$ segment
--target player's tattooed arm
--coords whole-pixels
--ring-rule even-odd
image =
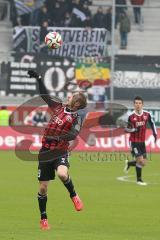
[[[60,103],[62,103],[62,101],[58,98],[54,97],[50,97],[50,96],[47,91],[45,86],[44,85],[43,80],[42,82],[42,77],[36,72],[32,70],[29,70],[28,73],[29,76],[37,79],[39,87],[40,94],[42,98],[46,103],[49,107],[54,107],[54,105],[56,105]]]

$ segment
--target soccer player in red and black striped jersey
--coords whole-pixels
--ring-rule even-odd
[[[38,171],[38,179],[40,184],[38,196],[39,207],[41,215],[41,219],[40,224],[41,229],[45,230],[49,229],[46,211],[47,197],[47,192],[49,181],[55,179],[55,170],[57,175],[63,183],[66,188],[67,188],[76,210],[79,211],[83,209],[83,204],[81,200],[75,191],[73,183],[69,175],[68,171],[69,165],[68,158],[69,142],[75,139],[79,133],[82,125],[82,121],[80,116],[78,115],[77,111],[86,107],[87,103],[85,95],[81,93],[76,93],[69,99],[68,104],[65,105],[54,97],[52,98],[48,95],[40,75],[35,72],[29,69],[28,73],[30,77],[36,78],[39,84],[39,88],[42,99],[46,102],[50,109],[52,113],[52,115],[47,127],[44,132],[42,140],[42,147],[39,152],[39,156],[38,158],[39,162]]]
[[[126,160],[125,165],[125,169],[124,167],[125,172],[129,172],[128,171],[131,166],[136,166],[137,184],[144,186],[148,184],[142,181],[142,169],[144,165],[145,167],[146,161],[146,156],[145,137],[147,124],[148,122],[152,130],[155,141],[156,142],[157,137],[157,133],[156,129],[155,124],[149,112],[143,110],[143,99],[138,96],[134,98],[134,110],[130,115],[128,119],[128,126],[125,130],[130,133],[130,139],[129,137],[131,148],[131,152],[135,160],[130,161]]]

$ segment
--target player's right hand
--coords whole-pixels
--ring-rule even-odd
[[[38,79],[40,78],[39,74],[36,72],[32,70],[28,70],[28,74],[31,79],[32,77]]]

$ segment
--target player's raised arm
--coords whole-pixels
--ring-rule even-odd
[[[148,122],[152,130],[154,138],[155,138],[155,143],[157,139],[157,131],[154,120],[153,119],[150,113],[149,114]]]
[[[29,70],[28,73],[29,76],[33,78],[36,78],[38,82],[40,94],[42,98],[47,104],[50,107],[54,107],[54,105],[56,105],[62,102],[61,100],[55,97],[50,97],[46,89],[42,80],[42,77],[36,72],[32,70]]]

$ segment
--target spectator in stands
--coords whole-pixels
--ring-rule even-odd
[[[13,27],[17,25],[17,10],[14,3],[14,0],[10,0],[10,19],[12,23]]]
[[[104,26],[104,18],[103,9],[100,5],[100,7],[98,7],[97,11],[93,17],[93,25],[91,25],[95,28],[103,28]]]
[[[104,15],[104,26],[110,33],[112,29],[112,7],[111,7],[107,9],[105,14]]]
[[[62,27],[63,26],[64,18],[65,13],[68,11],[68,3],[63,0],[60,0],[55,3],[55,7],[52,11],[52,25],[59,27]]]
[[[125,11],[121,13],[120,20],[120,29],[121,45],[121,49],[125,49],[127,48],[127,44],[128,34],[130,32],[131,28],[130,20],[126,12]]]
[[[71,23],[71,14],[68,12],[66,12],[64,18],[63,26],[66,27],[70,27]]]
[[[10,113],[6,106],[2,106],[0,110],[0,126],[9,126]]]
[[[142,19],[141,18],[141,7],[144,3],[144,0],[131,0],[131,4],[133,5],[133,10],[134,14],[135,23],[138,24],[140,23]],[[134,8],[134,5],[138,5],[139,6],[135,6]]]
[[[28,26],[30,22],[30,14],[28,13],[19,15],[16,7],[15,2],[14,0],[10,0],[10,18],[12,22],[13,27],[18,26]],[[23,7],[22,8],[23,10]]]
[[[80,0],[80,4],[82,7],[84,3],[87,3],[88,5],[92,5],[92,0]]]
[[[7,4],[3,1],[1,1],[0,8],[0,21],[5,19],[7,15]]]
[[[50,0],[45,0],[45,4],[48,10],[48,11],[54,9],[52,8],[56,6],[55,5],[56,1]]]
[[[47,124],[47,119],[45,114],[40,110],[38,110],[35,114],[34,116],[33,114],[32,122],[34,126],[45,126],[43,125]]]
[[[71,22],[71,27],[83,27],[85,19],[86,19],[86,17],[83,11],[83,7],[80,4],[80,0],[72,0],[72,7]]]
[[[83,6],[82,10],[85,15],[86,18],[83,23],[83,27],[91,27],[92,25],[92,16],[91,12],[89,8],[88,2],[86,0],[83,5]]]
[[[39,24],[39,16],[41,7],[44,5],[44,0],[33,0],[33,10],[30,15],[30,25],[34,26],[38,26]]]
[[[69,0],[67,1],[68,5],[68,11],[71,15],[75,2],[75,0]]]
[[[30,14],[28,13],[26,14],[24,14],[18,17],[21,19],[21,25],[24,26],[28,26],[30,23]]]
[[[115,28],[117,28],[117,24],[119,23],[120,19],[121,13],[125,11],[127,8],[124,6],[120,7],[122,6],[116,6],[116,15],[115,24]],[[126,0],[117,0],[115,1],[116,5],[126,5]]]
[[[70,7],[70,5],[69,7],[70,1],[68,0],[69,1],[63,0],[58,0],[60,4],[61,12],[62,15],[63,13],[63,17],[65,13],[69,11]]]
[[[47,27],[48,29],[48,22],[46,21],[45,20],[42,24],[41,28],[40,29],[40,52],[45,53],[47,53],[48,48],[47,47],[45,43],[44,42],[45,36],[47,35],[48,31]]]
[[[51,21],[52,19],[53,10],[55,7],[56,1],[50,0],[46,0],[45,3],[46,6],[48,10],[49,16],[51,17]],[[51,24],[52,26],[52,23]]]
[[[48,22],[49,25],[51,23],[51,19],[47,8],[46,5],[43,5],[41,9],[40,8],[39,17],[39,21],[38,21],[40,26],[43,26],[41,25],[45,22]]]

